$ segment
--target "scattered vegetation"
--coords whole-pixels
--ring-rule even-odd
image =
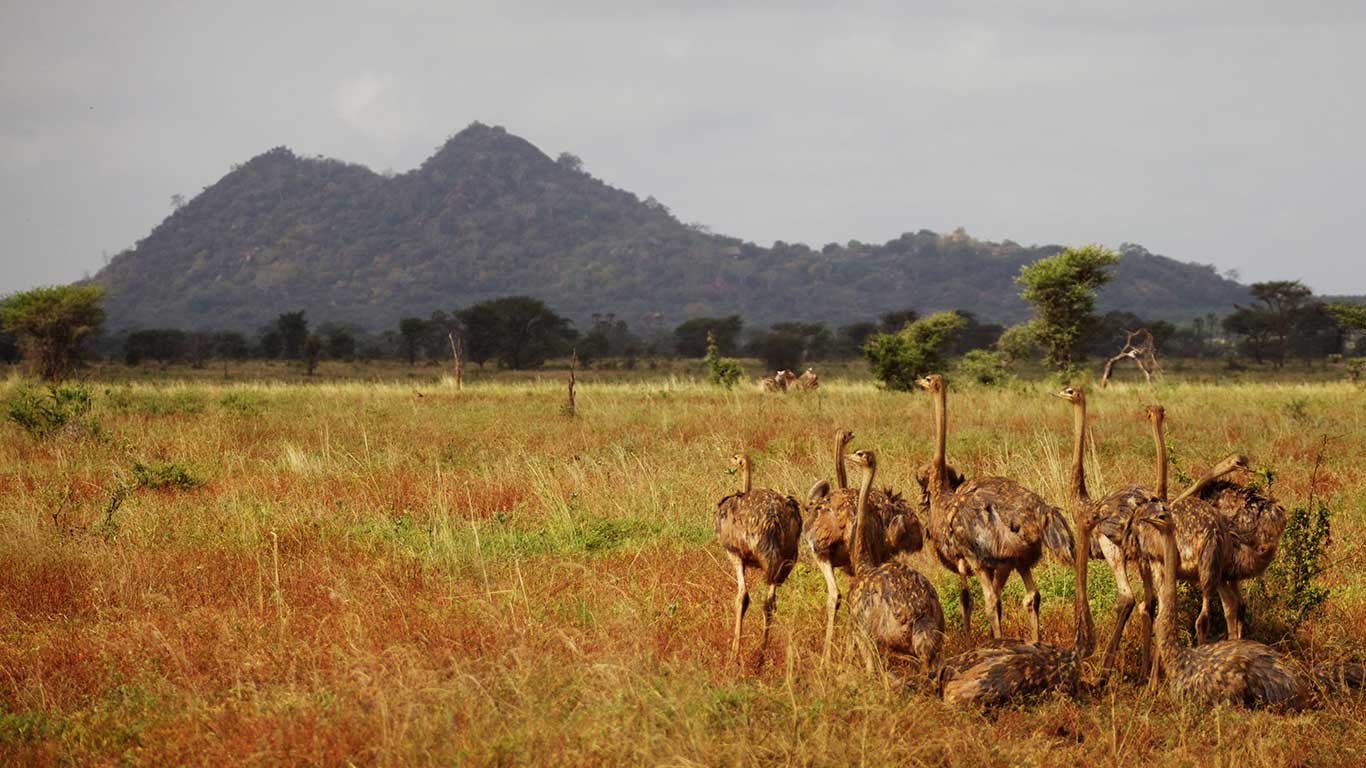
[[[706,354],[703,360],[707,367],[711,383],[729,389],[735,386],[741,379],[744,371],[735,359],[720,357],[720,351],[714,333],[708,332]]]
[[[71,434],[99,434],[99,422],[90,415],[93,403],[90,390],[83,384],[70,385],[52,385],[41,389],[29,386],[22,387],[5,400],[4,406],[7,420],[17,424],[33,437],[43,439],[60,432]]]
[[[1348,700],[1296,717],[1226,710],[1208,716],[1143,692],[1131,679],[1140,651],[1132,633],[1121,648],[1126,678],[1079,701],[1045,699],[990,719],[948,709],[919,689],[885,684],[838,642],[829,669],[820,668],[825,582],[807,559],[798,562],[779,601],[769,655],[727,665],[734,578],[712,540],[713,506],[738,480],[723,471],[728,455],[745,446],[760,457],[762,484],[799,493],[830,472],[825,438],[833,424],[848,425],[886,458],[879,481],[903,490],[931,451],[931,414],[923,398],[889,397],[869,384],[861,368],[822,370],[821,398],[767,398],[749,388],[723,393],[690,362],[659,374],[583,375],[577,420],[549,420],[565,398],[563,377],[503,372],[473,377],[457,400],[433,393],[416,399],[402,361],[374,374],[384,383],[223,385],[214,371],[176,370],[193,380],[176,386],[107,385],[131,396],[126,409],[93,405],[113,441],[0,441],[0,714],[0,764],[232,763],[247,753],[273,763],[524,762],[694,764],[767,763],[801,754],[817,765],[849,762],[850,744],[868,764],[1192,764],[1212,753],[1247,757],[1246,762],[1340,763],[1366,710],[1366,701]],[[1322,477],[1332,479],[1334,518],[1309,583],[1334,587],[1282,647],[1300,659],[1321,660],[1359,649],[1366,598],[1358,589],[1366,483],[1354,469],[1366,446],[1366,417],[1349,382],[1189,384],[1172,374],[1162,386],[1171,436],[1192,470],[1235,448],[1278,469],[1274,489],[1289,509],[1306,507],[1310,533],[1318,514],[1306,502],[1317,438],[1282,407],[1296,397],[1342,435],[1324,455]],[[1064,493],[1068,421],[1046,389],[1026,380],[1016,387],[953,389],[951,459],[961,470],[1014,475],[1057,502]],[[1151,443],[1133,411],[1146,390],[1123,382],[1090,394],[1098,491],[1150,480]],[[1045,640],[1071,640],[1068,567],[1051,562],[1038,572]],[[966,649],[958,623],[956,578],[923,552],[910,560],[938,586],[949,624],[948,653]],[[191,418],[147,417],[141,397],[182,392],[205,407]],[[150,475],[212,478],[191,493],[145,488],[131,465],[136,455]],[[1102,635],[1113,609],[1113,587],[1097,563],[1091,599]],[[1006,611],[1006,633],[1025,631],[1023,612]],[[1252,625],[1255,640],[1281,640],[1260,623]],[[981,643],[987,621],[978,611],[973,642]],[[1003,599],[1017,606],[1023,593],[1012,583]],[[1197,728],[1196,716],[1218,718],[1218,728]],[[303,382],[301,365],[275,363]],[[757,639],[757,622],[746,623],[746,645]]]
[[[190,489],[202,485],[202,480],[194,476],[185,465],[175,462],[161,462],[146,464],[139,461],[133,464],[132,471],[138,487],[153,489]]]

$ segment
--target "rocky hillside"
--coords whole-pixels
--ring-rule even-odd
[[[977,241],[961,231],[946,235],[921,230],[880,245],[851,243],[814,248],[781,242],[767,248],[683,225],[661,204],[612,187],[584,172],[571,155],[554,160],[504,129],[476,123],[457,134],[416,170],[390,178],[335,160],[301,158],[280,147],[245,162],[179,209],[130,250],[118,255],[93,280],[108,287],[109,328],[174,327],[252,330],[285,311],[304,308],[313,322],[339,321],[376,329],[392,327],[400,317],[458,308],[475,301],[508,294],[532,294],[581,324],[594,312],[613,312],[641,330],[669,327],[687,317],[739,313],[752,328],[787,319],[823,320],[835,325],[870,318],[891,308],[970,309],[984,320],[1013,321],[1028,314],[1012,281],[1021,265],[1059,249]],[[1145,316],[1183,320],[1245,300],[1246,288],[1205,266],[1182,263],[1127,245],[1114,282],[1101,296],[1102,309],[1126,309]]]

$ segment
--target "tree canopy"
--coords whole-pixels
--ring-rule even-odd
[[[890,389],[901,391],[914,391],[917,378],[944,368],[947,363],[947,354],[956,337],[967,325],[966,319],[959,312],[940,312],[915,321],[896,333],[881,333],[870,338],[864,347],[864,354],[871,364],[875,377]]]
[[[1035,340],[1043,348],[1047,362],[1061,370],[1071,368],[1078,355],[1077,348],[1085,333],[1096,321],[1094,310],[1097,290],[1112,279],[1111,267],[1118,263],[1119,257],[1115,252],[1101,245],[1092,244],[1076,248],[1070,248],[1056,255],[1036,261],[1021,268],[1016,282],[1022,286],[1021,296],[1033,305],[1035,312],[1032,325]]]
[[[100,333],[106,316],[101,305],[104,289],[95,285],[67,285],[37,288],[12,295],[0,303],[0,326],[17,338],[21,348],[32,361],[39,375],[48,380],[60,380],[70,373],[79,361],[81,343],[86,338]]]
[[[481,302],[455,314],[465,327],[465,342],[468,357],[481,365],[488,359],[496,359],[502,368],[518,369],[539,367],[548,357],[570,353],[570,343],[578,336],[569,321],[552,311],[540,300],[525,296],[511,296]]]

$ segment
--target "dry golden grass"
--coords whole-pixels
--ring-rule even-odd
[[[441,383],[125,383],[93,385],[103,434],[34,440],[10,423],[0,431],[0,764],[671,764],[1100,764],[1217,765],[1362,764],[1363,701],[1343,701],[1297,716],[1181,706],[1124,681],[1077,701],[1051,698],[989,716],[946,708],[929,694],[865,675],[848,648],[828,670],[819,667],[825,587],[805,561],[780,591],[774,640],[766,658],[727,664],[732,575],[711,536],[715,501],[736,484],[723,468],[736,448],[753,452],[756,483],[800,494],[829,471],[827,443],[837,425],[855,429],[858,446],[878,449],[885,481],[903,489],[930,452],[928,400],[850,382],[827,382],[814,394],[780,397],[717,390],[675,377],[613,383],[580,380],[577,419],[562,416],[563,384],[550,375],[541,381],[479,381],[458,395]],[[1321,434],[1331,438],[1317,486],[1336,510],[1328,606],[1287,640],[1253,617],[1253,633],[1309,661],[1366,651],[1366,566],[1362,553],[1366,397],[1350,384],[1163,385],[1170,434],[1182,467],[1194,471],[1235,448],[1278,470],[1275,492],[1288,504],[1303,503]],[[950,461],[974,473],[1007,473],[1062,503],[1071,412],[1041,383],[1012,389],[951,391]],[[1151,398],[1145,389],[1125,384],[1090,396],[1096,446],[1092,489],[1150,479],[1150,445],[1140,410]],[[106,523],[106,504],[135,461],[182,463],[205,483],[192,489],[134,489]],[[1046,640],[1071,637],[1069,571],[1055,562],[1042,573]],[[945,598],[952,653],[963,649],[954,579],[927,559],[916,559]],[[1101,635],[1112,626],[1113,585],[1102,564],[1092,565],[1092,601]],[[1023,632],[1019,582],[1012,582],[1005,613],[1008,632]],[[758,641],[757,610],[746,620],[745,647]],[[1138,656],[1133,633],[1125,646],[1130,674]]]

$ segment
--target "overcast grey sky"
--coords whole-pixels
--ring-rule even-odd
[[[417,165],[449,136],[474,120],[503,125],[551,155],[573,151],[595,177],[669,205],[681,219],[754,241],[883,241],[908,230],[965,228],[975,236],[1027,243],[1137,242],[1167,256],[1239,270],[1244,279],[1302,278],[1318,291],[1366,293],[1366,263],[1355,236],[1363,224],[1366,120],[1366,3],[1209,2],[753,3],[692,2],[651,10],[648,3],[158,2],[0,2],[0,293],[79,277],[145,235],[169,213],[171,194],[195,195],[238,163],[276,145],[401,172]]]

